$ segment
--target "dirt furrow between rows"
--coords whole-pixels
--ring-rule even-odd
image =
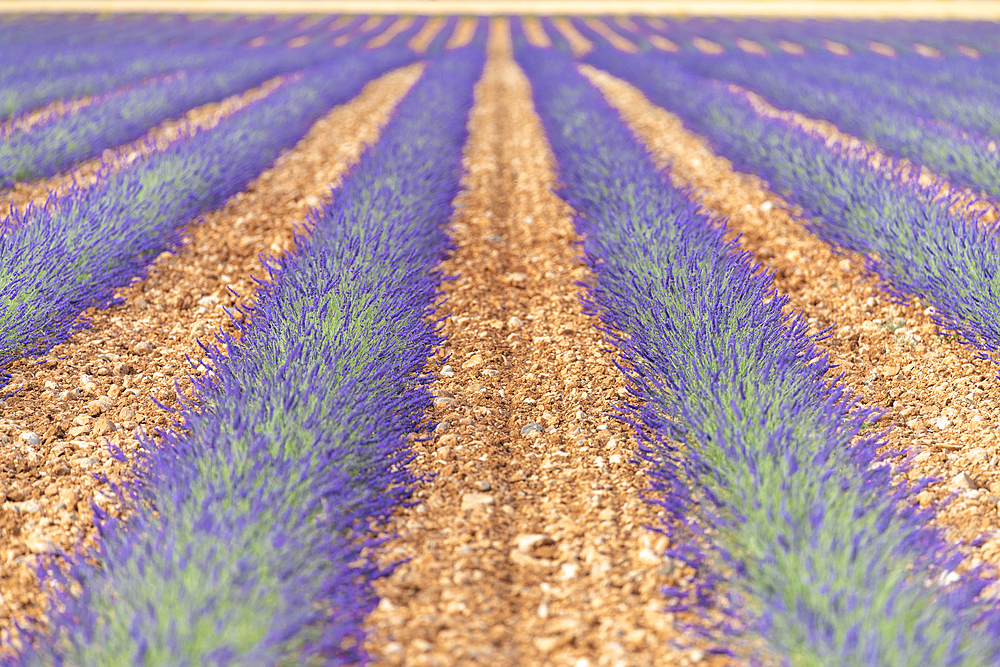
[[[91,314],[91,325],[51,351],[41,362],[22,360],[12,365],[14,395],[3,402],[0,436],[0,641],[9,647],[13,619],[43,618],[44,602],[34,576],[36,558],[62,550],[71,552],[78,543],[91,544],[94,538],[92,501],[117,513],[121,509],[106,485],[95,480],[95,472],[119,482],[129,471],[108,454],[106,438],[130,455],[137,451],[136,430],[167,427],[171,417],[151,399],[175,405],[175,380],[183,390],[189,389],[188,375],[205,371],[192,369],[184,356],[201,357],[198,339],[210,344],[216,331],[231,324],[223,309],[237,304],[228,287],[246,297],[253,295],[252,276],[262,277],[261,253],[276,255],[291,247],[293,232],[304,220],[308,210],[328,200],[330,190],[367,145],[374,142],[399,100],[418,78],[423,65],[417,64],[390,73],[370,83],[355,100],[340,106],[316,123],[307,136],[241,193],[189,229],[184,247],[160,255],[149,276],[120,291],[124,304]]]
[[[511,58],[507,23],[494,22],[487,66],[477,91],[465,161],[467,171],[451,232],[458,248],[442,268],[457,279],[444,283],[447,341],[434,364],[435,417],[441,422],[429,439],[414,441],[416,472],[430,477],[417,493],[421,503],[398,513],[385,554],[387,561],[408,560],[375,586],[382,600],[370,618],[370,649],[382,665],[662,665],[713,664],[700,648],[677,650],[670,643],[680,638],[660,587],[684,584],[692,572],[662,557],[667,539],[645,527],[660,522],[656,512],[640,495],[647,482],[633,459],[635,443],[629,428],[609,417],[626,387],[593,317],[582,314],[576,281],[588,278],[574,241],[570,209],[553,194],[553,162],[538,118],[533,112],[528,81]]]
[[[859,257],[834,254],[829,246],[807,232],[792,210],[758,178],[734,172],[730,162],[712,153],[703,139],[685,130],[677,117],[654,105],[634,87],[592,67],[582,66],[582,70],[602,91],[664,168],[669,164],[673,182],[692,186],[707,211],[728,219],[730,228],[742,235],[740,243],[774,271],[776,288],[791,297],[791,307],[804,311],[815,331],[833,326],[832,336],[823,343],[845,375],[844,382],[858,392],[865,403],[883,408],[887,413],[878,428],[892,428],[887,441],[897,451],[913,447],[914,459],[910,478],[930,476],[941,480],[917,495],[923,507],[957,496],[937,513],[937,523],[948,530],[950,539],[965,541],[966,566],[986,562],[1000,568],[1000,445],[996,438],[1000,392],[995,364],[976,358],[974,352],[950,336],[941,334],[915,298],[909,305],[896,305],[865,270]]]

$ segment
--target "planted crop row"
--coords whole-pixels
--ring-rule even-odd
[[[654,102],[678,114],[689,128],[707,137],[714,149],[732,161],[736,169],[761,176],[788,201],[801,207],[813,233],[840,248],[866,254],[869,265],[901,299],[916,295],[935,307],[936,321],[988,355],[1000,352],[1000,285],[995,278],[1000,272],[1000,246],[995,229],[970,211],[954,210],[950,200],[936,198],[941,184],[922,187],[898,173],[889,176],[868,166],[871,156],[862,150],[846,156],[828,148],[822,137],[809,134],[783,121],[759,116],[748,103],[707,80],[684,71],[679,65],[654,57],[625,54],[601,46],[588,56],[588,62],[636,85]]]
[[[652,26],[648,23],[634,23],[630,31],[614,21],[605,21],[607,28],[648,49],[647,39],[655,35],[673,38],[680,59],[694,68],[707,68],[711,76],[721,76],[713,72],[754,67],[772,75],[776,73],[802,80],[807,85],[829,85],[844,86],[875,99],[899,105],[917,116],[955,124],[962,128],[989,134],[997,125],[990,105],[1000,94],[995,75],[998,54],[987,52],[974,59],[944,47],[944,57],[920,56],[913,45],[923,46],[948,32],[936,22],[906,37],[898,33],[914,27],[908,23],[891,23],[876,30],[862,23],[848,22],[838,29],[838,22],[801,23],[721,20],[709,22],[692,20]],[[707,57],[694,43],[700,36],[723,47],[722,53]],[[827,45],[828,39],[848,48],[847,52],[833,53]],[[594,37],[588,24],[576,19],[576,28]],[[802,50],[789,53],[787,40]],[[873,51],[880,46],[892,49],[888,57],[884,49]]]
[[[296,49],[266,48],[214,56],[203,68],[176,71],[164,80],[116,93],[76,113],[55,118],[47,124],[0,138],[0,185],[10,185],[15,181],[52,175],[78,161],[98,155],[105,149],[139,138],[152,126],[196,106],[221,99],[256,86],[269,78],[313,65],[321,61],[337,57],[337,51],[322,42],[318,47]],[[362,37],[355,37],[352,43],[344,47],[349,52],[359,48]]]
[[[727,229],[704,216],[687,194],[669,185],[599,93],[559,53],[522,46],[517,57],[532,81],[536,106],[556,156],[563,195],[574,208],[588,263],[597,278],[587,297],[621,352],[641,405],[633,408],[664,506],[693,536],[674,555],[731,572],[728,589],[744,606],[740,619],[762,635],[786,665],[989,665],[1000,655],[995,635],[1000,618],[993,608],[972,601],[987,583],[973,572],[951,588],[933,582],[962,558],[937,531],[923,527],[929,515],[918,511],[906,485],[896,485],[875,452],[885,441],[858,433],[873,412],[856,408],[851,394],[829,378],[832,368],[801,315],[783,313],[788,298],[776,294],[770,277],[736,242],[723,240]],[[631,59],[632,71],[643,71],[645,63]],[[700,547],[709,540],[713,546],[706,557]]]
[[[988,137],[1000,134],[1000,114],[995,109],[1000,96],[995,84],[971,94],[914,84],[905,80],[894,86],[889,70],[876,66],[896,61],[872,54],[879,62],[857,59],[857,77],[852,76],[849,57],[835,55],[825,50],[802,56],[775,54],[766,58],[737,49],[715,57],[687,54],[679,59],[685,66],[703,76],[737,83],[761,94],[776,106],[832,122],[842,130],[874,143],[886,153],[925,166],[955,184],[1000,196],[1000,157]],[[823,74],[840,69],[842,80],[832,80]],[[596,41],[600,38],[585,25],[580,28]],[[913,56],[925,63],[929,59]],[[677,56],[663,55],[667,60]]]
[[[53,573],[67,591],[71,581],[83,592],[59,597],[64,608],[51,619],[55,637],[26,650],[13,664],[134,665],[315,665],[355,664],[364,660],[362,623],[377,601],[369,582],[381,572],[367,554],[369,523],[384,519],[408,494],[414,480],[407,468],[406,436],[422,422],[431,400],[422,371],[440,336],[430,317],[438,294],[436,268],[450,244],[444,230],[458,186],[472,87],[482,67],[482,42],[437,58],[402,102],[377,143],[348,175],[330,205],[312,215],[310,240],[299,238],[299,252],[270,264],[271,282],[263,283],[237,339],[225,335],[208,353],[216,372],[196,384],[199,402],[183,411],[184,430],[157,447],[152,442],[139,479],[125,490],[137,509],[124,526],[105,519],[99,569],[77,557],[68,577]]]
[[[105,93],[127,85],[134,85],[147,78],[160,76],[180,70],[198,68],[248,55],[247,41],[269,34],[278,47],[287,38],[302,32],[293,25],[267,25],[262,22],[223,22],[205,21],[192,24],[181,22],[175,25],[148,19],[138,25],[120,26],[105,39],[78,43],[56,49],[45,40],[11,44],[0,58],[0,118],[9,118],[56,100]],[[129,34],[128,40],[111,36]]]
[[[912,46],[934,35],[931,29],[923,31],[911,41],[893,37],[900,24],[883,26],[879,43],[894,49],[892,57],[873,51],[868,40],[858,33],[864,26],[850,25],[839,31],[829,22],[799,25],[785,23],[779,27],[756,21],[736,23],[723,21],[705,25],[687,37],[703,36],[719,44],[726,50],[717,57],[707,58],[687,40],[677,43],[684,49],[683,58],[693,64],[744,61],[744,55],[755,55],[750,61],[768,71],[780,70],[813,83],[833,83],[859,87],[866,93],[903,102],[910,101],[919,105],[914,111],[922,111],[934,118],[932,111],[941,109],[940,100],[925,98],[926,89],[932,89],[949,99],[960,95],[980,98],[984,102],[997,96],[998,84],[994,76],[997,53],[987,53],[975,59],[957,53],[936,57],[921,56]],[[608,27],[639,42],[644,34],[676,35],[674,29],[658,30],[650,28],[629,33],[610,21]],[[847,55],[836,54],[823,45],[829,38],[849,48]],[[789,53],[780,45],[785,37],[804,49],[801,54]],[[747,38],[766,51],[767,57],[762,59],[760,53],[748,54],[745,42]],[[873,85],[876,78],[884,82],[883,90]],[[939,118],[950,122],[956,113]]]
[[[27,354],[38,353],[65,338],[80,324],[77,319],[84,308],[109,304],[116,288],[141,275],[160,252],[178,243],[183,226],[199,213],[221,204],[274,161],[280,151],[300,139],[319,115],[356,94],[369,79],[413,60],[413,54],[402,45],[394,44],[382,49],[351,54],[304,72],[300,79],[286,83],[266,98],[251,104],[214,128],[177,143],[117,172],[109,166],[102,167],[95,186],[77,187],[45,206],[30,206],[4,219],[0,248],[0,365]]]

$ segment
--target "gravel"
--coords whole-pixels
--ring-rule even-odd
[[[530,434],[534,432],[540,432],[545,431],[543,427],[540,423],[534,422],[529,422],[521,427],[520,431],[522,435],[526,435]]]

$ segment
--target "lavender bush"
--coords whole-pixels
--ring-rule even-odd
[[[56,17],[25,25],[0,39],[6,48],[0,55],[0,118],[7,118],[56,100],[108,92],[120,87],[179,70],[202,67],[252,54],[246,43],[259,36],[267,35],[272,43],[279,43],[303,31],[296,29],[302,18],[281,22],[270,19],[189,20],[178,16],[164,17],[147,16],[140,18],[112,18],[80,24],[83,19]]]
[[[776,48],[767,57],[747,53],[730,43],[724,55],[707,56],[690,47],[683,55],[662,55],[705,77],[737,83],[760,94],[775,106],[832,122],[840,129],[876,144],[887,154],[923,165],[958,185],[1000,197],[1000,157],[992,140],[1000,136],[1000,89],[993,75],[1000,60],[990,55],[989,66],[959,55],[934,61],[911,52],[894,58],[878,55],[864,48],[845,56],[835,55],[823,48],[813,48],[804,55],[790,55]],[[724,27],[710,24],[699,34],[726,43]],[[820,37],[799,29],[794,37],[797,42],[820,42]],[[605,41],[581,22],[577,27],[595,42]]]
[[[251,104],[211,130],[201,132],[118,172],[104,166],[99,174],[97,184],[87,188],[77,187],[48,205],[16,211],[1,223],[0,253],[0,368],[19,356],[42,353],[82,324],[77,316],[89,306],[102,307],[111,302],[115,289],[142,275],[159,253],[178,244],[183,227],[201,212],[220,205],[271,164],[281,150],[297,142],[320,115],[359,92],[368,79],[413,60],[413,54],[398,41],[382,49],[359,53],[305,72],[300,80],[286,83],[268,97]]]
[[[347,176],[332,203],[312,216],[312,239],[299,239],[299,253],[271,263],[271,281],[262,285],[238,340],[225,336],[208,352],[216,373],[196,383],[200,401],[182,412],[184,430],[168,435],[164,447],[150,443],[142,474],[124,493],[138,508],[126,527],[102,520],[101,570],[78,557],[69,575],[49,574],[61,584],[51,639],[40,638],[11,665],[342,665],[364,663],[362,622],[377,602],[368,582],[381,573],[366,555],[368,523],[385,518],[408,495],[413,479],[406,467],[405,435],[417,429],[431,400],[422,370],[440,335],[430,317],[438,295],[436,266],[450,246],[444,230],[458,186],[472,86],[483,65],[483,35],[469,48],[438,56],[400,106],[379,141]],[[69,582],[78,582],[81,594],[69,594]]]
[[[707,137],[715,150],[731,160],[736,169],[759,175],[790,203],[801,206],[813,232],[837,247],[867,254],[869,266],[901,300],[916,295],[935,307],[935,320],[989,357],[1000,351],[1000,248],[995,225],[986,224],[976,212],[953,209],[954,200],[939,199],[940,182],[923,188],[897,172],[890,176],[867,167],[871,156],[862,149],[847,155],[828,149],[822,137],[809,134],[783,121],[759,116],[747,102],[668,61],[617,52],[600,46],[587,57],[591,63],[636,85],[654,102],[678,114],[689,128]]]
[[[565,54],[520,46],[517,57],[533,82],[535,102],[557,159],[562,194],[575,209],[588,264],[597,277],[587,294],[587,304],[602,317],[611,340],[620,348],[639,403],[631,408],[660,501],[680,527],[672,535],[682,543],[670,553],[701,568],[718,568],[693,595],[700,604],[723,592],[740,601],[739,623],[759,633],[782,665],[987,665],[1000,661],[997,608],[974,599],[988,583],[975,571],[965,574],[960,583],[945,587],[936,580],[962,558],[939,531],[924,527],[932,513],[919,511],[907,485],[895,483],[876,449],[886,443],[878,436],[859,436],[860,429],[875,416],[832,378],[831,367],[800,313],[784,313],[788,298],[776,293],[770,275],[733,241],[724,240],[726,228],[701,214],[689,193],[672,188],[599,93],[581,77]],[[642,71],[643,62],[632,59],[632,71]],[[715,586],[724,571],[729,585]]]
[[[15,181],[52,175],[78,161],[98,155],[105,149],[139,138],[154,125],[196,106],[221,99],[253,87],[274,76],[285,74],[356,51],[362,38],[357,37],[342,49],[333,49],[324,41],[305,48],[290,50],[279,45],[242,52],[235,51],[207,60],[207,67],[194,69],[175,69],[165,80],[115,93],[77,113],[56,118],[41,127],[0,137],[0,185],[10,185]],[[27,85],[35,85],[38,81],[29,81]]]

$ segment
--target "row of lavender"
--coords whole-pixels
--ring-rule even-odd
[[[673,555],[717,572],[730,572],[726,587],[710,576],[694,594],[695,602],[732,603],[732,631],[747,627],[759,633],[782,664],[895,665],[986,665],[1000,660],[1000,609],[974,600],[987,582],[972,571],[957,585],[940,585],[937,578],[962,558],[939,532],[923,527],[930,515],[917,509],[911,489],[893,482],[887,466],[877,466],[879,437],[859,437],[859,429],[874,413],[855,407],[855,398],[829,377],[831,367],[800,315],[783,314],[787,299],[775,293],[770,277],[734,242],[724,240],[726,229],[699,212],[689,193],[672,188],[597,91],[577,71],[567,55],[521,46],[517,57],[533,81],[536,105],[557,158],[564,195],[577,212],[587,260],[597,279],[587,297],[621,351],[639,403],[633,411],[664,507],[676,522],[674,537],[683,541]],[[645,63],[632,59],[629,71],[646,71]]]
[[[759,93],[779,107],[831,121],[841,129],[878,144],[884,152],[923,165],[957,185],[1000,196],[1000,158],[992,139],[1000,134],[1000,83],[994,75],[1000,60],[995,41],[1000,40],[995,25],[983,32],[993,36],[993,49],[975,59],[959,55],[935,58],[921,56],[909,49],[900,49],[893,58],[856,47],[846,55],[835,54],[826,48],[816,48],[820,35],[840,37],[842,32],[820,26],[797,27],[756,23],[738,27],[724,22],[717,26],[703,26],[700,36],[724,47],[724,52],[710,57],[691,46],[670,58],[702,76],[736,83]],[[651,50],[650,37],[690,32],[691,26],[674,24],[642,28],[637,24],[634,34],[611,22],[607,27],[635,40],[643,50]],[[813,47],[800,53],[788,53],[778,46],[785,37]],[[751,53],[738,46],[746,38],[766,53]],[[591,36],[596,36],[588,26],[579,21],[576,26]],[[892,26],[886,26],[882,36],[892,37]]]
[[[762,117],[748,101],[703,77],[688,71],[681,62],[660,54],[626,54],[596,40],[594,49],[586,58],[588,62],[638,86],[654,102],[679,115],[689,128],[707,137],[714,149],[734,163],[735,168],[764,177],[787,201],[802,208],[813,232],[838,248],[866,254],[870,268],[882,278],[889,289],[903,300],[915,295],[934,307],[936,321],[988,356],[1000,353],[1000,285],[994,277],[1000,274],[1000,246],[994,225],[985,223],[980,214],[954,206],[955,198],[940,198],[941,182],[922,187],[900,170],[889,174],[870,168],[871,153],[860,149],[847,154],[829,149],[823,137],[809,133],[783,120]]]
[[[139,138],[154,125],[194,107],[245,91],[274,76],[286,74],[336,58],[342,49],[355,50],[371,35],[357,29],[364,21],[364,17],[356,17],[331,32],[325,22],[299,35],[305,38],[320,30],[324,38],[295,49],[284,48],[280,40],[275,47],[198,50],[190,51],[201,56],[198,66],[189,68],[180,66],[190,64],[183,61],[165,77],[139,86],[133,86],[111,93],[81,110],[67,115],[52,113],[45,123],[33,122],[29,131],[13,131],[0,136],[0,185],[10,185],[19,180],[53,175],[78,161],[98,155],[104,150]],[[331,42],[341,35],[352,40],[339,48],[331,46]],[[406,32],[411,35],[423,25],[418,22]]]
[[[996,25],[982,28],[980,38],[992,48],[972,58],[961,55],[934,58],[918,55],[903,38],[891,39],[895,31],[914,37],[911,24],[883,25],[881,36],[900,47],[890,58],[861,45],[866,26],[791,25],[787,22],[737,24],[725,21],[709,23],[694,22],[629,24],[630,30],[613,21],[605,26],[648,50],[666,35],[674,37],[675,59],[698,74],[739,84],[763,95],[778,106],[828,120],[845,130],[875,143],[892,156],[906,158],[927,167],[956,184],[996,196],[1000,193],[1000,161],[993,138],[1000,134],[1000,84],[994,74],[1000,62]],[[708,57],[692,44],[706,37],[725,52]],[[835,53],[819,45],[831,37],[848,42],[853,48]],[[933,41],[934,29],[915,30],[922,42]],[[595,35],[589,26],[579,20],[575,23],[582,32]],[[942,33],[965,32],[952,28]],[[800,49],[789,54],[789,45]],[[838,49],[849,47],[837,41]]]
[[[238,56],[253,44],[279,45],[296,36],[318,34],[324,26],[305,27],[301,18],[290,20],[263,19],[189,20],[179,17],[152,17],[139,18],[113,18],[98,20],[87,17],[68,19],[57,17],[41,20],[20,19],[2,26],[0,42],[5,47],[0,55],[0,118],[8,118],[53,101],[106,93],[116,88],[180,70],[201,67]]]
[[[683,57],[684,66],[707,77],[735,82],[761,94],[781,108],[796,111],[835,123],[840,129],[875,143],[889,155],[910,159],[951,180],[954,184],[1000,196],[1000,157],[992,140],[1000,135],[1000,83],[995,76],[1000,54],[987,54],[975,60],[960,56],[927,58],[912,54],[890,58],[865,50],[844,57],[823,49],[797,56],[778,50],[765,58],[735,48],[717,58]]]
[[[69,665],[214,665],[355,664],[364,660],[362,622],[376,602],[369,582],[384,572],[374,563],[368,530],[408,497],[414,480],[407,468],[406,435],[418,431],[431,400],[422,371],[440,336],[430,316],[437,298],[438,266],[450,246],[444,230],[459,183],[467,116],[483,61],[483,34],[466,48],[433,56],[421,79],[400,104],[379,141],[350,172],[330,205],[312,214],[309,239],[298,238],[298,254],[271,263],[238,338],[224,336],[207,352],[216,371],[196,384],[197,400],[182,411],[183,430],[167,435],[165,446],[146,443],[149,453],[122,494],[136,510],[124,526],[103,517],[101,552],[74,557],[69,573],[48,572],[60,594],[50,621],[54,636],[36,639],[8,664]],[[348,87],[328,69],[323,73],[342,94]],[[277,125],[262,116],[251,124],[269,131]],[[346,78],[342,61],[336,75]],[[103,567],[89,564],[95,555]]]
[[[378,50],[343,49],[338,58],[302,72],[299,79],[288,81],[269,96],[247,106],[211,130],[201,132],[120,170],[109,164],[102,165],[95,185],[73,187],[69,193],[45,204],[14,212],[4,220],[0,251],[0,366],[24,355],[40,354],[80,326],[79,314],[88,307],[101,307],[111,302],[115,289],[142,275],[158,254],[176,244],[185,225],[201,212],[219,205],[272,163],[280,151],[298,141],[318,117],[334,105],[350,99],[370,79],[413,60],[414,54],[405,47],[406,32],[391,44]]]

